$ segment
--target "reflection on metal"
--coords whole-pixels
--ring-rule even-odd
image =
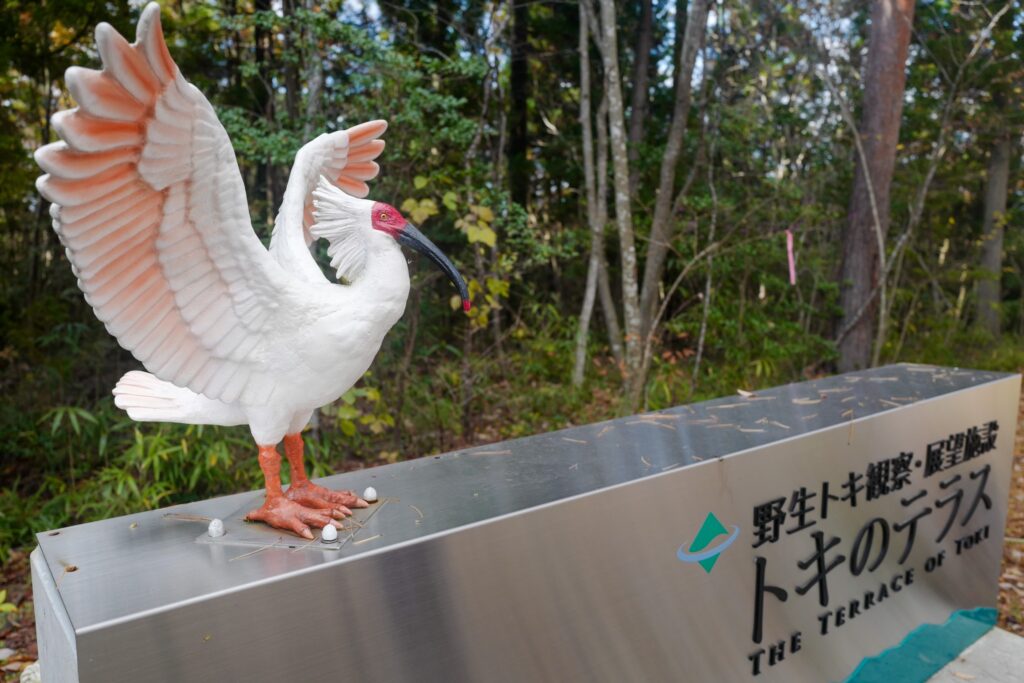
[[[995,605],[1020,377],[901,364],[326,478],[329,486],[359,491],[372,484],[383,501],[334,544],[306,543],[254,525],[243,526],[251,538],[240,544],[239,517],[259,496],[247,493],[40,534],[33,560],[44,680],[93,682],[341,680],[432,681],[736,681],[755,677],[766,681],[843,680],[865,658],[883,651],[922,623],[944,623],[953,611]],[[910,469],[902,484],[859,491],[885,467],[890,475]],[[226,536],[210,539],[205,528],[212,517],[225,520]],[[165,513],[206,519],[194,523],[166,518]],[[991,450],[981,449],[987,429],[993,437]]]

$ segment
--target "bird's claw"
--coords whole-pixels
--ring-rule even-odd
[[[343,528],[341,524],[331,519],[335,516],[335,511],[330,507],[308,507],[282,496],[268,497],[263,506],[248,513],[245,519],[249,521],[261,521],[272,527],[292,532],[311,541],[314,537],[311,527],[320,528],[331,525],[339,529]]]
[[[286,498],[306,507],[318,509],[330,509],[333,517],[337,519],[342,519],[353,514],[351,508],[366,508],[369,504],[351,491],[334,491],[305,480],[291,484],[285,493]]]

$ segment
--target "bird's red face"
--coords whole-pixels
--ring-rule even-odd
[[[425,255],[446,273],[458,290],[462,300],[464,310],[469,312],[471,305],[467,285],[450,260],[424,235],[413,225],[406,220],[398,210],[387,204],[380,202],[375,202],[372,207],[371,224],[373,228],[390,236],[403,246],[409,247]]]
[[[372,207],[371,220],[372,227],[376,230],[383,232],[397,239],[407,224],[406,220],[398,210],[387,204],[380,202],[375,202]]]

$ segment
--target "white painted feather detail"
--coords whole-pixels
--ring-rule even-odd
[[[320,176],[317,187],[313,192],[314,222],[310,230],[313,237],[327,239],[329,243],[328,254],[332,267],[336,270],[338,279],[348,282],[354,282],[362,273],[365,267],[367,258],[364,230],[360,225],[361,212],[354,208],[352,198],[329,182],[324,176]]]

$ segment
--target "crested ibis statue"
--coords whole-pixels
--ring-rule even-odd
[[[317,137],[298,151],[268,249],[258,240],[250,221],[245,190],[230,139],[209,102],[197,88],[184,79],[168,51],[161,28],[159,6],[152,2],[142,12],[134,45],[103,22],[95,30],[103,71],[69,67],[65,81],[79,108],[56,113],[51,122],[62,141],[41,147],[34,156],[45,173],[37,182],[85,298],[109,332],[147,368],[125,374],[114,388],[115,403],[136,420],[221,425],[248,425],[255,440],[266,485],[266,502],[246,517],[312,539],[312,529],[332,525],[366,503],[351,491],[333,491],[309,482],[304,469],[302,431],[317,408],[337,399],[365,374],[388,331],[403,314],[411,283],[402,245],[426,255],[450,277],[468,310],[470,298],[464,281],[449,259],[392,206],[366,199],[367,181],[377,175],[386,121],[375,121]],[[328,240],[331,264],[342,284],[327,280],[308,249],[319,238]],[[291,472],[291,486],[282,490],[277,444],[282,441]]]

